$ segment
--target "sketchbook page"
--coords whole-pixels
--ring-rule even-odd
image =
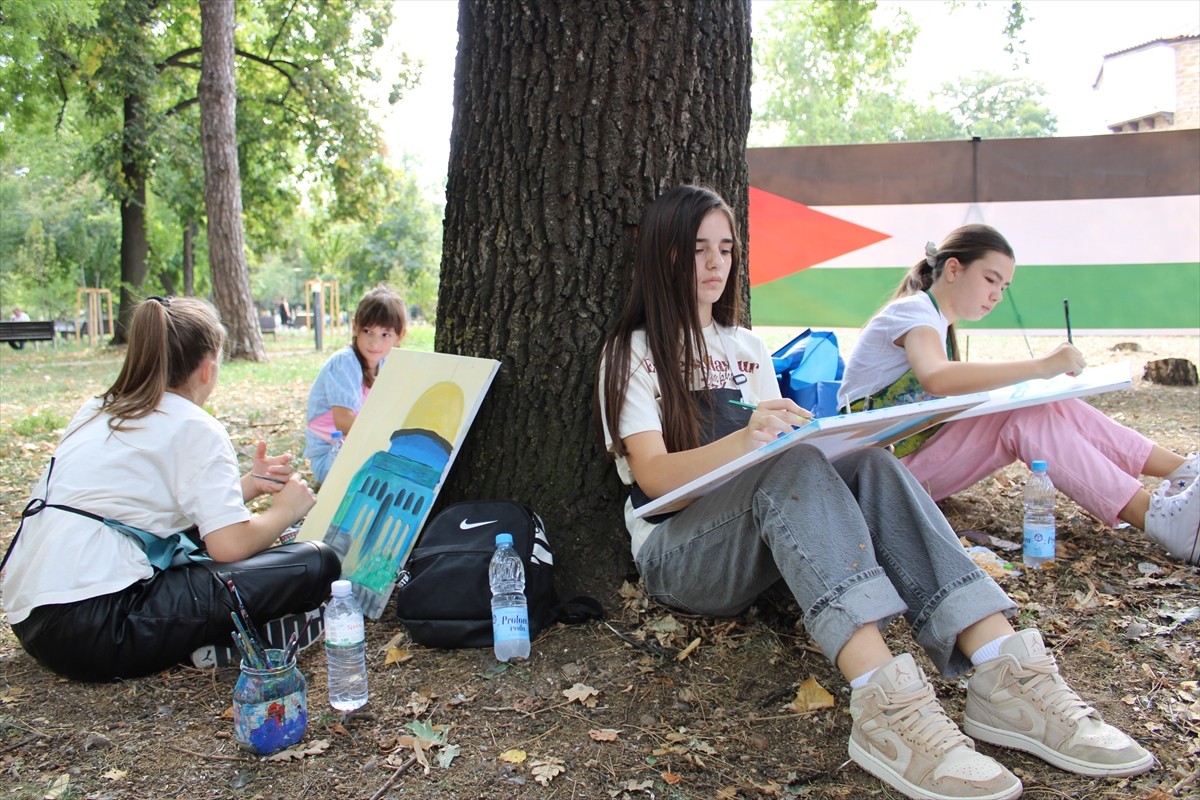
[[[1082,397],[1131,387],[1131,365],[1127,360],[1110,364],[1087,368],[1077,376],[1059,375],[1051,379],[1028,381],[988,392],[989,399],[985,403],[969,408],[957,415],[954,419],[962,419],[1076,397]]]
[[[297,539],[326,541],[342,560],[342,577],[353,581],[355,595],[367,616],[376,620],[384,610],[393,587],[499,367],[498,361],[394,348],[388,356],[342,448],[319,491],[316,504],[305,519]]]
[[[962,410],[983,402],[988,398],[987,393],[979,393],[817,419],[670,492],[635,510],[635,516],[643,517],[675,511],[686,506],[693,500],[708,493],[745,470],[800,444],[812,444],[831,459],[860,448],[875,446],[886,446],[959,414]]]

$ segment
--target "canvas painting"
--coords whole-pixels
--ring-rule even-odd
[[[304,521],[298,539],[326,541],[342,559],[342,577],[353,582],[355,594],[366,616],[377,620],[386,607],[396,579],[411,550],[499,366],[499,361],[398,349],[388,355],[347,439],[318,493],[317,502]]]

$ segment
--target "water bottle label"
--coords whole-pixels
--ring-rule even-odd
[[[325,632],[326,644],[334,646],[352,646],[357,645],[365,640],[365,626],[362,617],[356,616],[331,619],[327,618],[325,622]]]
[[[1055,530],[1054,525],[1025,524],[1024,529],[1023,552],[1025,557],[1041,558],[1053,558],[1055,554]]]
[[[494,609],[492,613],[494,642],[529,639],[528,608],[514,607],[507,608]]]

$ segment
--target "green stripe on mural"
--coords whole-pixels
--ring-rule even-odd
[[[1200,329],[1200,263],[1123,265],[1019,266],[1004,301],[983,321],[962,326],[977,329],[1059,328],[1064,326],[1062,300],[1069,297],[1072,328],[1080,329]],[[890,298],[905,273],[905,268],[808,269],[753,288],[751,295],[753,325],[803,327],[859,327]]]

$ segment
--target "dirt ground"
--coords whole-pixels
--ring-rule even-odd
[[[616,798],[859,798],[900,796],[846,761],[848,688],[806,636],[793,603],[765,600],[737,619],[689,618],[646,603],[636,585],[626,585],[601,598],[610,613],[604,622],[552,629],[536,640],[529,661],[499,666],[488,650],[435,651],[410,644],[390,614],[368,625],[371,703],[345,719],[328,708],[323,655],[318,646],[300,654],[300,665],[308,683],[309,730],[301,748],[276,761],[242,754],[232,740],[231,697],[237,670],[206,671],[181,667],[146,679],[97,685],[66,682],[43,670],[19,648],[8,625],[0,626],[0,794],[18,798],[309,798]],[[1069,775],[1021,753],[979,745],[1019,774],[1031,798],[1159,798],[1200,796],[1200,645],[1200,571],[1173,561],[1136,531],[1104,526],[1059,496],[1059,565],[1000,580],[1021,606],[1020,623],[1041,628],[1072,685],[1110,720],[1141,740],[1159,759],[1153,772],[1130,779],[1092,779]],[[1129,338],[1138,349],[1117,349],[1120,339],[1082,339],[1091,363],[1128,358],[1134,367],[1134,389],[1095,398],[1094,405],[1166,446],[1187,453],[1200,443],[1200,392],[1195,388],[1161,388],[1140,381],[1144,361],[1174,355],[1197,361],[1196,338]],[[1011,467],[942,504],[954,528],[1019,541],[1021,467]],[[936,690],[951,716],[961,719],[965,682],[935,679]],[[0,497],[0,544],[6,545],[25,497]],[[915,649],[901,622],[887,632],[896,650]],[[1010,346],[973,336],[971,358],[986,358],[988,347]],[[238,440],[252,420],[221,416]],[[832,708],[807,708],[822,703],[810,680],[831,694]],[[296,403],[285,393],[271,402]]]

